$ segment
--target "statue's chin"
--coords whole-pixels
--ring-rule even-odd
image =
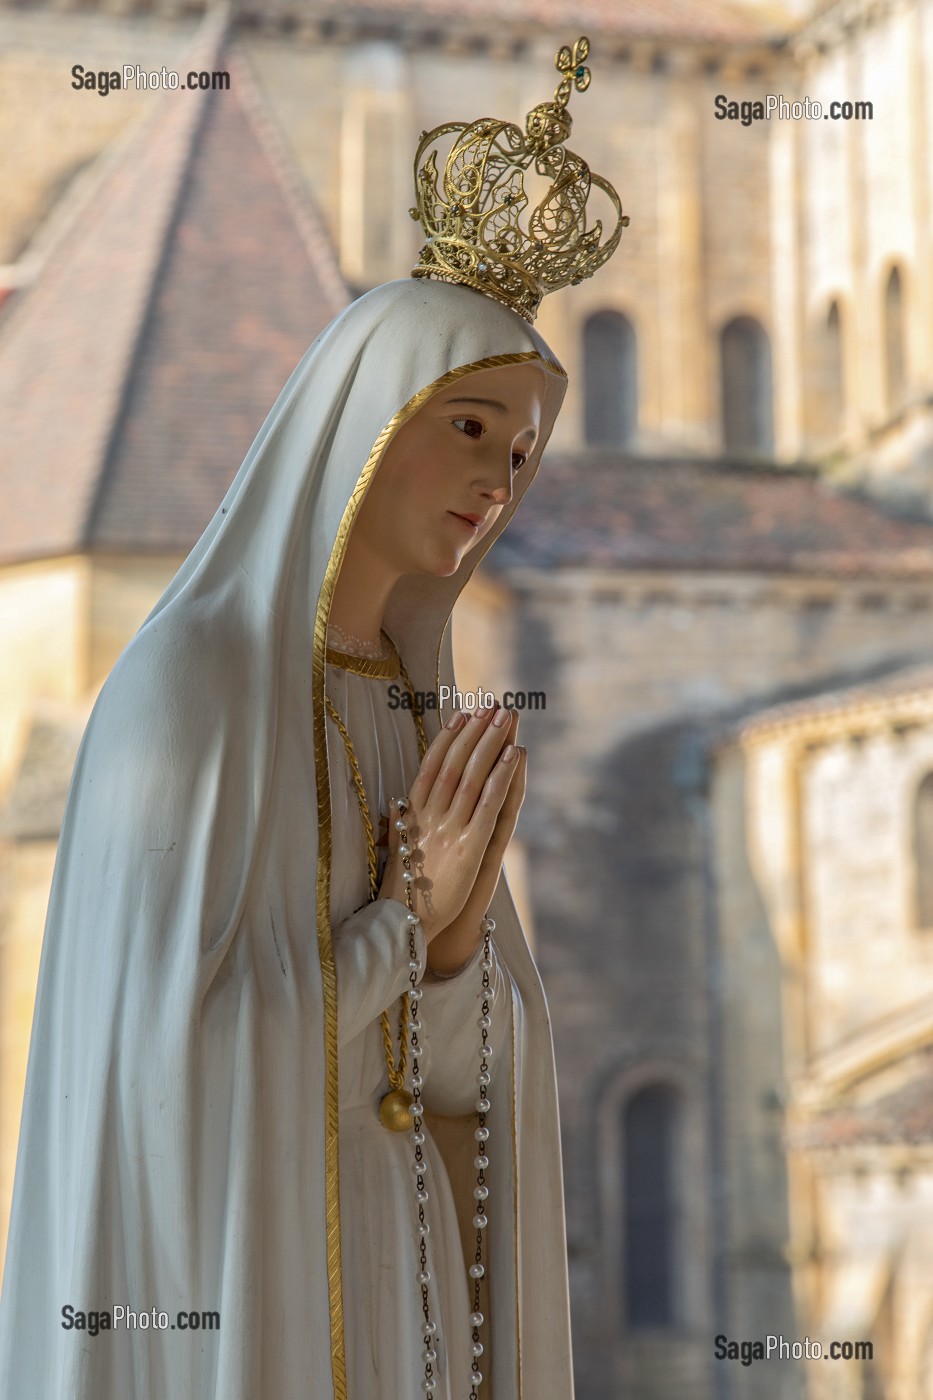
[[[438,578],[447,578],[456,573],[469,550],[453,551],[439,547],[432,556],[423,557],[411,572]]]

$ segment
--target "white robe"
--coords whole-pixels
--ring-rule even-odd
[[[397,1053],[399,970],[408,985],[408,933],[404,906],[394,901],[358,906],[368,898],[368,869],[357,797],[339,740],[333,744],[332,791],[335,857],[332,910],[339,996],[345,1019],[340,1028],[340,1187],[348,1388],[355,1400],[378,1400],[420,1394],[426,1366],[420,1358],[423,1324],[413,1156],[410,1134],[388,1131],[379,1120],[379,1103],[388,1086],[380,1013],[359,1030],[355,1012],[373,996],[388,1009]],[[445,1162],[425,1121],[427,1249],[431,1317],[438,1325],[435,1400],[466,1400],[470,1389],[472,1288]],[[465,967],[449,979],[433,980],[430,973],[420,975],[422,1101],[431,1112],[449,1115],[476,1114],[482,944]],[[360,768],[374,829],[379,833],[379,816],[389,818],[391,799],[408,791],[419,765],[415,726],[410,711],[389,708],[389,680],[366,677],[329,665],[327,690],[347,727]],[[511,998],[492,938],[490,1043],[497,1049],[511,1038]],[[490,1195],[487,1229],[509,1230],[511,1222]],[[478,1359],[488,1395],[488,1352]],[[498,1066],[494,1057],[489,1096],[496,1093]],[[416,944],[423,965],[424,934],[419,925]],[[510,1145],[502,1140],[489,1149],[509,1154]],[[487,1345],[490,1327],[484,1322],[479,1337]],[[405,1083],[410,1086],[410,1048]]]
[[[0,1311],[0,1398],[12,1400],[370,1400],[347,1382],[346,1351],[356,1348],[354,1288],[343,1288],[339,1094],[348,1085],[339,1042],[369,1028],[408,985],[408,942],[400,903],[366,913],[371,938],[333,936],[330,885],[349,866],[366,881],[359,850],[345,863],[331,809],[329,768],[336,755],[324,704],[328,614],[354,516],[392,436],[440,387],[495,364],[536,362],[544,373],[541,436],[492,530],[451,577],[405,576],[392,592],[384,620],[418,692],[455,684],[448,620],[461,589],[530,486],[566,389],[566,375],[538,333],[507,307],[464,286],[407,278],[368,291],[332,322],[302,356],[205,531],[107,679],[93,708],[75,765],[57,852],[39,974]],[[504,880],[491,903],[498,961],[509,973],[512,1036],[499,1035],[490,1115],[489,1347],[482,1400],[573,1399],[568,1284],[556,1079],[548,1004]],[[474,1115],[433,1124],[451,1181],[462,1241],[468,1238]],[[61,1326],[63,1307],[165,1312],[166,1327],[91,1333]],[[218,1313],[221,1325],[196,1331],[171,1325],[180,1310]],[[416,1359],[420,1341],[398,1332],[397,1351]],[[426,1008],[461,994],[439,984]],[[368,896],[336,894],[340,908],[357,908]],[[413,1400],[391,1382],[378,1399]],[[356,1271],[355,1233],[349,1222],[349,1270]],[[445,1072],[438,1058],[431,1070],[435,1093]],[[449,1088],[467,1093],[456,1065]],[[347,969],[365,954],[366,976]],[[429,740],[441,716],[425,715]],[[456,1323],[457,1300],[441,1305]],[[412,1284],[400,1266],[392,1282]]]

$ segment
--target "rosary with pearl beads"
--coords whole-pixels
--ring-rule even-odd
[[[423,1025],[417,1015],[417,1004],[423,994],[415,979],[422,966],[417,958],[414,930],[420,921],[413,908],[411,854],[404,815],[409,803],[402,797],[395,801],[399,815],[394,824],[400,839],[399,853],[403,862],[410,942],[410,978],[412,985],[407,994],[413,1004],[407,1025],[410,1036],[413,1093],[393,1088],[383,1099],[379,1108],[384,1123],[396,1131],[412,1126],[411,1141],[415,1150],[412,1164],[416,1186],[420,1264],[417,1279],[421,1287],[424,1318],[425,1346],[420,1358],[425,1362],[425,1377],[421,1384],[427,1400],[433,1400],[437,1382],[432,1369],[438,1355],[433,1345],[436,1324],[430,1319],[428,1285],[431,1277],[426,1258],[426,1238],[430,1229],[423,1209],[429,1197],[425,1182],[428,1165],[422,1150],[424,1143],[420,1094],[423,1082],[418,1059],[420,1048],[418,1034]],[[482,1015],[478,1022],[483,1039],[476,1049],[481,1061],[477,1079],[479,1094],[476,1104],[478,1124],[473,1136],[479,1145],[474,1164],[478,1173],[473,1192],[476,1209],[472,1222],[477,1232],[475,1259],[468,1271],[474,1287],[473,1308],[469,1320],[473,1332],[470,1400],[478,1400],[478,1388],[484,1378],[477,1361],[485,1350],[478,1334],[485,1317],[480,1310],[480,1280],[484,1276],[483,1233],[489,1223],[485,1210],[489,1193],[484,1174],[489,1165],[486,1117],[492,1106],[487,1094],[491,1076],[488,1062],[493,1053],[487,1037],[492,1024],[489,1010],[491,957],[490,936],[496,925],[487,915],[481,925],[485,940],[481,964]],[[401,1098],[409,1099],[408,1113],[401,1109]]]

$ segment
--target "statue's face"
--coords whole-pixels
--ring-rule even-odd
[[[454,574],[465,554],[487,535],[502,510],[512,500],[513,484],[537,440],[545,391],[545,371],[531,362],[480,371],[464,376],[437,393],[396,433],[385,453],[353,526],[354,543],[377,555],[396,572],[426,573],[441,577]]]

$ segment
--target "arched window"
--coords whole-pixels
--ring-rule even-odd
[[[773,451],[772,394],[772,377],[770,343],[764,328],[753,317],[739,316],[728,322],[721,332],[720,343],[721,385],[723,440],[725,451],[732,453],[750,452],[768,454]]]
[[[896,266],[891,269],[884,291],[883,323],[885,390],[886,408],[889,413],[895,413],[903,404],[906,387],[905,322],[902,282],[899,270]]]
[[[681,1148],[680,1102],[675,1091],[665,1085],[649,1085],[634,1093],[623,1108],[621,1125],[624,1180],[623,1255],[625,1314],[629,1327],[660,1327],[676,1325],[679,1321],[680,1231],[681,1203],[676,1168]]]
[[[845,405],[840,312],[838,300],[833,300],[830,305],[825,328],[825,391],[827,427],[831,433],[838,433],[841,427]]]
[[[381,280],[387,264],[387,256],[393,248],[393,227],[396,223],[392,179],[394,169],[393,156],[397,139],[396,107],[390,96],[378,101],[370,99],[363,116],[363,189],[364,216],[362,224],[363,277],[375,283]]]
[[[583,329],[584,394],[584,441],[592,445],[626,446],[631,442],[637,429],[638,397],[636,336],[632,324],[624,314],[614,311],[601,311],[588,316]]]
[[[808,444],[819,450],[836,446],[845,429],[845,399],[844,344],[845,314],[839,298],[833,298],[825,308],[820,308],[809,322],[805,342],[807,359],[802,377],[803,408]]]
[[[399,192],[410,175],[404,171],[402,153],[406,144],[401,135],[407,119],[407,97],[403,91],[404,77],[400,56],[388,42],[361,42],[348,57],[341,77],[346,87],[339,132],[333,134],[340,144],[338,248],[342,273],[356,294],[395,276],[400,262],[417,248],[410,220],[405,227],[395,215]]]
[[[917,788],[913,816],[913,846],[916,899],[915,919],[919,929],[933,929],[933,771],[925,775]]]

